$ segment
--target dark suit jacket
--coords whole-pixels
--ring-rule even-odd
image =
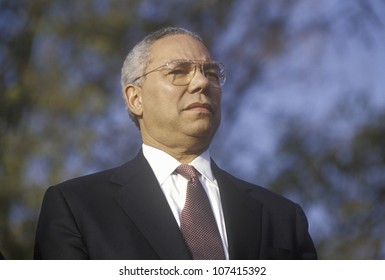
[[[0,251],[0,260],[5,260],[5,258]]]
[[[133,159],[120,167],[70,180],[49,188],[45,195],[37,228],[34,259],[191,259],[190,255],[174,217],[151,168],[141,152]],[[300,206],[266,189],[238,179],[220,169],[212,162],[212,169],[219,186],[227,233],[230,259],[315,259],[317,255],[309,233],[307,220]]]

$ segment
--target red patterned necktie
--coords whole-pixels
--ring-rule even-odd
[[[181,232],[190,251],[193,259],[201,260],[208,259],[225,259],[221,237],[211,207],[209,200],[205,191],[199,180],[194,167],[186,164],[181,164],[175,171],[188,180],[187,191],[185,204],[180,216]]]

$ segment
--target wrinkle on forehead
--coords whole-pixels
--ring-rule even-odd
[[[150,57],[149,64],[159,65],[163,64],[172,60],[180,59],[193,60],[211,60],[210,55],[208,50],[203,43],[192,37],[187,35],[181,34],[173,35],[160,39],[152,44]]]

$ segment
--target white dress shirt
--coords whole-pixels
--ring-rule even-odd
[[[180,226],[180,214],[184,206],[186,198],[187,186],[188,180],[181,175],[173,172],[181,163],[165,152],[147,145],[143,143],[143,153],[151,167],[166,198],[174,216],[179,226]],[[229,259],[228,252],[227,238],[219,190],[217,182],[213,175],[211,168],[209,151],[206,151],[188,164],[191,165],[199,172],[199,179],[208,196],[217,224],[222,240],[226,259]]]

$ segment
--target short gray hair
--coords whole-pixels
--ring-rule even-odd
[[[143,75],[149,63],[150,55],[150,49],[153,43],[158,40],[165,37],[174,35],[181,34],[187,35],[192,37],[203,43],[202,38],[198,34],[185,29],[180,27],[165,27],[147,35],[143,40],[136,44],[128,54],[123,64],[121,71],[121,85],[124,95],[124,91],[127,84],[133,83],[136,78]],[[129,110],[129,114],[131,118],[135,123],[139,127],[138,121],[135,115]],[[143,79],[138,79],[134,84],[140,84]]]

